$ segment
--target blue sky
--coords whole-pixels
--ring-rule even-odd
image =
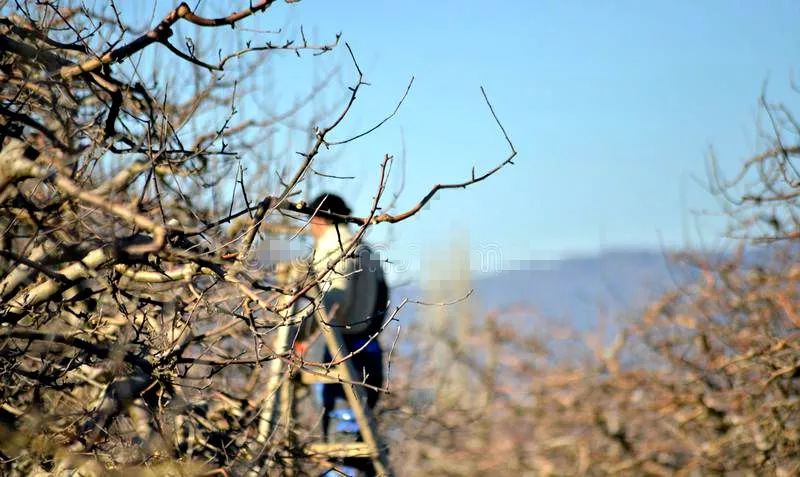
[[[324,42],[339,31],[353,49],[369,82],[340,135],[365,129],[391,111],[412,75],[416,78],[411,93],[397,116],[376,133],[343,148],[333,163],[321,158],[322,171],[357,176],[356,181],[328,181],[323,188],[340,191],[364,213],[374,190],[379,163],[384,154],[405,155],[405,185],[397,209],[411,207],[434,183],[460,181],[468,177],[473,164],[479,171],[493,166],[508,153],[478,90],[483,85],[520,154],[515,165],[464,191],[446,191],[416,218],[394,226],[378,226],[371,236],[373,241],[391,241],[392,258],[405,261],[413,271],[429,249],[439,249],[455,238],[469,237],[473,251],[498,250],[504,262],[592,253],[602,249],[714,246],[721,231],[717,202],[697,182],[706,180],[705,157],[712,145],[726,171],[733,172],[744,158],[758,149],[758,99],[764,85],[769,99],[797,104],[798,95],[790,91],[789,82],[798,75],[800,4],[794,1],[546,2],[416,2],[304,0],[298,4],[277,6],[247,25],[262,28],[283,27],[282,38],[292,37],[302,23],[308,36]],[[315,72],[341,63],[341,82],[348,83],[354,78],[344,48],[323,58],[287,58],[276,63],[276,74],[295,75],[292,63],[315,62]],[[174,5],[160,2],[156,11],[165,11]],[[201,12],[219,7],[204,1]],[[400,174],[394,175],[392,188],[400,183]],[[244,107],[244,114],[259,114]]]

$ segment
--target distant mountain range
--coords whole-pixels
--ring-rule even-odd
[[[474,277],[471,284],[474,291],[470,299],[477,314],[492,310],[522,309],[536,323],[543,320],[565,324],[582,331],[593,329],[602,321],[613,327],[622,318],[638,311],[668,290],[693,277],[696,273],[687,266],[673,263],[662,252],[639,250],[614,250],[602,252],[593,256],[578,256],[559,260],[526,262],[517,270],[505,270],[493,274]],[[417,284],[393,289],[393,302],[397,303],[404,297],[418,298],[425,295]],[[404,310],[405,319],[416,319],[419,309]]]

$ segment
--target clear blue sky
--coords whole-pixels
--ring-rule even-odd
[[[769,98],[796,104],[798,95],[790,92],[789,83],[800,71],[800,3],[793,1],[546,2],[356,1],[303,0],[299,4],[278,6],[253,22],[261,28],[284,27],[283,38],[303,24],[308,35],[323,41],[341,31],[354,50],[371,86],[363,91],[344,132],[361,130],[390,112],[412,75],[416,77],[413,89],[398,115],[378,132],[347,147],[325,171],[359,176],[355,182],[330,181],[327,188],[340,190],[364,213],[371,197],[380,160],[386,153],[400,156],[405,145],[405,184],[398,209],[413,205],[435,182],[462,181],[474,166],[481,171],[502,159],[507,151],[479,92],[483,84],[520,154],[515,165],[465,191],[446,191],[415,219],[392,227],[392,257],[415,262],[433,245],[440,246],[456,236],[469,236],[473,249],[497,248],[505,261],[555,257],[621,247],[700,246],[699,233],[711,244],[720,232],[720,222],[710,217],[692,218],[692,210],[718,210],[716,203],[694,179],[706,179],[704,158],[712,145],[728,172],[759,146],[757,135],[758,98],[766,81]],[[352,80],[344,48],[318,62],[343,64],[342,81]],[[386,240],[388,227],[380,226],[372,235],[374,241]],[[173,4],[160,2],[157,10],[167,10]],[[206,1],[200,10],[219,8]]]

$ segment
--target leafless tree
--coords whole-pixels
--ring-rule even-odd
[[[735,246],[725,253],[687,252],[673,258],[696,271],[696,279],[678,284],[620,330],[615,340],[592,340],[572,332],[559,338],[540,329],[525,334],[515,318],[520,310],[499,310],[472,323],[467,332],[457,336],[450,325],[437,335],[425,331],[413,337],[420,343],[446,343],[448,357],[437,360],[446,366],[431,366],[423,352],[401,353],[393,363],[393,391],[382,419],[398,429],[393,448],[405,456],[398,472],[407,475],[797,475],[800,470],[800,345],[800,256],[797,197],[800,192],[800,126],[787,107],[762,100],[764,126],[762,152],[747,159],[736,176],[725,179],[712,159],[709,164],[711,191],[719,196],[730,225],[728,233]],[[578,350],[579,355],[564,359],[564,349]],[[435,387],[446,382],[453,387],[445,394]],[[528,320],[532,312],[521,310]],[[413,441],[401,438],[413,433]]]
[[[263,116],[240,119],[238,108],[253,103],[265,79],[281,75],[267,68],[267,56],[287,52],[303,57],[327,53],[339,45],[339,38],[313,45],[301,30],[298,38],[282,38],[282,32],[257,32],[237,49],[226,51],[211,46],[221,36],[240,38],[249,19],[273,6],[274,0],[243,2],[239,11],[213,19],[183,3],[145,27],[125,23],[118,4],[111,0],[89,7],[83,2],[0,2],[0,357],[0,470],[13,475],[67,471],[102,474],[115,469],[188,469],[192,472],[225,472],[253,462],[247,447],[257,431],[259,414],[265,400],[263,362],[279,360],[297,371],[324,373],[331,363],[306,363],[291,350],[275,353],[270,339],[276,329],[296,323],[317,303],[307,295],[356,245],[347,246],[322,276],[304,275],[290,282],[280,279],[278,265],[256,261],[254,251],[259,235],[271,229],[297,231],[315,212],[299,199],[317,156],[371,132],[375,127],[349,138],[334,137],[366,82],[348,45],[349,64],[341,68],[354,78],[341,101],[317,117],[304,152],[264,151],[264,141],[278,124],[304,129],[296,113],[314,97],[317,87],[283,112],[263,108]],[[509,139],[510,154],[495,167],[456,184],[439,184],[410,209],[395,213],[382,207],[392,156],[383,152],[377,187],[367,216],[341,218],[359,226],[358,239],[375,223],[395,223],[416,214],[439,190],[465,187],[488,177],[512,162],[516,153]],[[303,453],[299,443],[275,438],[261,455],[278,465]],[[297,317],[281,313],[302,302]]]

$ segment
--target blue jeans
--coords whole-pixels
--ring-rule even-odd
[[[382,350],[377,340],[373,340],[362,350],[350,358],[356,373],[354,380],[361,381],[366,373],[366,384],[380,388],[384,383],[382,356]],[[336,384],[322,384],[320,400],[323,406],[323,417],[322,426],[323,434],[327,439],[331,412],[335,409],[336,399],[347,399],[341,384]],[[345,344],[348,350],[341,350],[345,354],[361,348],[368,340],[368,336],[352,335],[344,335]],[[381,393],[373,389],[366,388],[367,406],[373,409]],[[331,361],[332,357],[327,347],[324,353],[323,360],[327,362]]]

